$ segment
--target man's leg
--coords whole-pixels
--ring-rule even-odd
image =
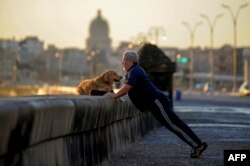
[[[168,129],[175,134],[181,139],[193,148],[197,146],[197,143],[196,143],[184,132],[178,127],[174,124],[173,123],[168,116],[163,108],[164,107],[160,104],[158,99],[156,99],[150,108],[151,112],[158,121]]]
[[[170,105],[169,101],[167,97],[162,97],[164,98],[156,99],[152,105],[151,110],[152,114],[166,127],[171,131],[174,133],[185,142],[193,148],[190,156],[193,158],[196,158],[200,156],[203,151],[207,148],[207,144],[206,143],[202,143],[201,141],[196,134],[192,131],[188,125],[184,122],[174,113],[173,109]]]

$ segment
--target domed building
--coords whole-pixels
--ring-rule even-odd
[[[107,21],[102,17],[101,10],[97,10],[97,17],[91,21],[89,31],[89,38],[87,38],[86,43],[86,51],[89,57],[89,62],[91,59],[92,67],[92,74],[97,74],[106,69],[108,64],[108,58],[112,53],[111,43],[111,39],[109,37],[109,26]]]

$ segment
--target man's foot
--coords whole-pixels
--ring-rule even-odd
[[[202,143],[196,147],[192,149],[192,151],[190,155],[191,158],[197,158],[201,155],[204,150],[206,150],[207,146],[208,146],[206,142],[204,142]]]

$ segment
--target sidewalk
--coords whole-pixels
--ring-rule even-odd
[[[162,127],[150,132],[150,133],[134,144],[131,145],[118,155],[113,157],[111,161],[105,163],[105,166],[202,166],[223,166],[223,156],[224,150],[231,149],[250,149],[250,112],[247,108],[240,113],[230,107],[228,109],[217,107],[211,107],[214,109],[211,112],[205,108],[200,112],[196,112],[198,110],[202,110],[201,106],[197,106],[195,111],[196,106],[189,109],[185,106],[177,106],[176,111],[183,120],[189,124],[189,125],[200,138],[208,143],[208,148],[199,159],[193,159],[189,157],[191,148],[169,131]]]
[[[189,95],[187,94],[198,95],[203,95],[212,96],[210,95],[215,96],[240,96],[238,92],[218,92],[220,91],[206,92],[208,93],[201,91],[194,91],[196,90],[191,91],[185,90],[187,91],[183,91],[182,90],[183,94]]]

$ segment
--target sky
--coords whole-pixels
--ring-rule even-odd
[[[102,16],[109,22],[110,33],[109,35],[112,40],[112,44],[115,48],[121,41],[130,41],[141,33],[148,33],[151,27],[155,27],[158,29],[164,29],[166,38],[160,38],[158,44],[164,46],[185,48],[190,46],[190,32],[187,27],[182,24],[183,21],[187,22],[192,30],[196,23],[202,21],[203,23],[195,29],[194,46],[210,47],[210,35],[208,23],[205,19],[200,16],[201,13],[206,14],[212,23],[217,15],[222,13],[223,17],[217,19],[214,29],[214,47],[220,47],[226,44],[233,45],[233,20],[229,10],[222,8],[222,4],[226,4],[230,6],[234,15],[241,4],[248,3],[247,7],[240,10],[239,16],[237,20],[237,47],[250,47],[250,0],[0,0],[0,39],[12,39],[21,40],[28,36],[36,36],[45,43],[45,47],[49,44],[53,44],[60,48],[71,47],[76,47],[82,49],[86,48],[85,42],[88,37],[90,22],[96,17],[98,8],[102,11]]]

